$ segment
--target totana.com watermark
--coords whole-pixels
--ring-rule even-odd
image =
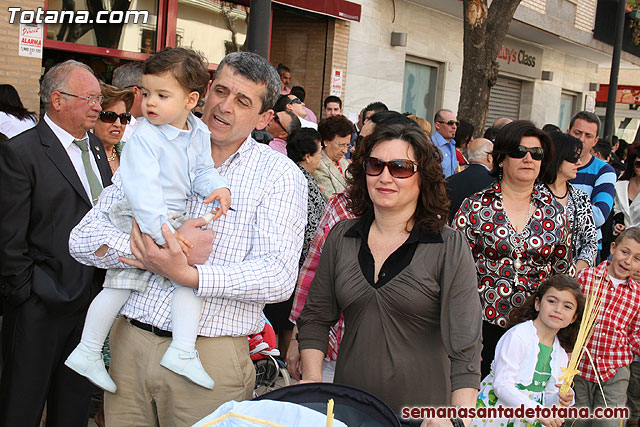
[[[8,10],[10,14],[8,22],[12,24],[18,22],[22,24],[62,24],[66,23],[73,24],[110,24],[147,23],[149,16],[149,12],[144,10],[134,11],[119,11],[115,10],[109,11],[99,11],[93,18],[88,10],[71,11],[45,10],[39,7],[35,10],[23,9],[19,7],[9,7]]]

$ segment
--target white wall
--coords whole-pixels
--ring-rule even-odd
[[[442,63],[443,81],[442,99],[438,100],[436,106],[456,111],[459,102],[463,57],[463,26],[461,20],[434,10],[402,0],[395,0],[395,22],[393,22],[393,2],[374,0],[361,0],[362,10],[361,22],[351,22],[346,79],[345,114],[356,114],[367,104],[374,101],[382,101],[391,109],[400,111],[401,107],[405,57],[409,55]],[[543,51],[542,70],[554,72],[553,81],[525,81],[523,86],[521,118],[531,120],[539,126],[549,123],[557,123],[559,117],[560,97],[563,89],[578,93],[578,109],[584,108],[584,94],[589,93],[595,96],[595,92],[588,92],[589,83],[598,81],[598,65],[557,50],[538,45]],[[406,47],[391,47],[390,40],[392,31],[408,33]]]

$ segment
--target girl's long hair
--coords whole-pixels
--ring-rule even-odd
[[[17,91],[11,84],[0,84],[0,111],[4,112],[17,118],[22,121],[29,119],[36,121],[36,117],[34,112],[29,111],[24,107]]]
[[[535,308],[535,303],[536,299],[541,300],[550,288],[554,288],[560,291],[570,291],[576,299],[576,320],[566,327],[557,332],[557,336],[561,345],[568,352],[572,352],[581,322],[585,303],[585,298],[578,282],[575,278],[564,274],[557,274],[547,280],[539,285],[535,293],[528,298],[522,306],[511,313],[508,328],[523,322],[536,319],[539,313]]]

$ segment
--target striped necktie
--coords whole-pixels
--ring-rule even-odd
[[[84,167],[86,176],[88,180],[89,185],[91,194],[92,204],[95,205],[98,200],[100,194],[102,190],[102,186],[99,179],[95,174],[91,165],[90,158],[88,143],[85,139],[80,140],[74,140],[73,143],[81,149],[82,153],[82,160]]]

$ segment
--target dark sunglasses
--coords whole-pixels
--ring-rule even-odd
[[[112,111],[106,111],[104,110],[100,112],[99,119],[106,123],[114,123],[118,119],[120,119],[120,123],[124,125],[128,124],[131,120],[131,113],[126,113],[118,114]]]
[[[636,168],[640,168],[640,159],[638,159],[634,161],[634,167]]]
[[[303,102],[298,98],[297,97],[293,99],[288,102],[287,105],[294,104],[300,104]]]
[[[373,157],[367,157],[363,163],[365,173],[370,176],[377,176],[381,175],[385,167],[387,167],[392,177],[402,179],[408,178],[412,176],[417,172],[418,168],[416,163],[408,159],[399,159],[391,160],[386,162]]]
[[[568,154],[565,160],[571,163],[577,163],[581,156],[581,151],[575,151],[575,152]]]
[[[544,154],[544,149],[541,147],[527,147],[520,145],[516,150],[512,152],[507,154],[511,158],[521,159],[525,157],[527,153],[530,153],[533,160],[542,161]]]
[[[288,130],[284,127],[279,118],[277,114],[278,113],[274,114],[273,119],[284,132],[288,134],[287,135],[289,134]]]
[[[458,126],[459,125],[459,121],[455,120],[451,120],[447,121],[438,121],[438,123],[446,124],[450,126],[454,125]]]

